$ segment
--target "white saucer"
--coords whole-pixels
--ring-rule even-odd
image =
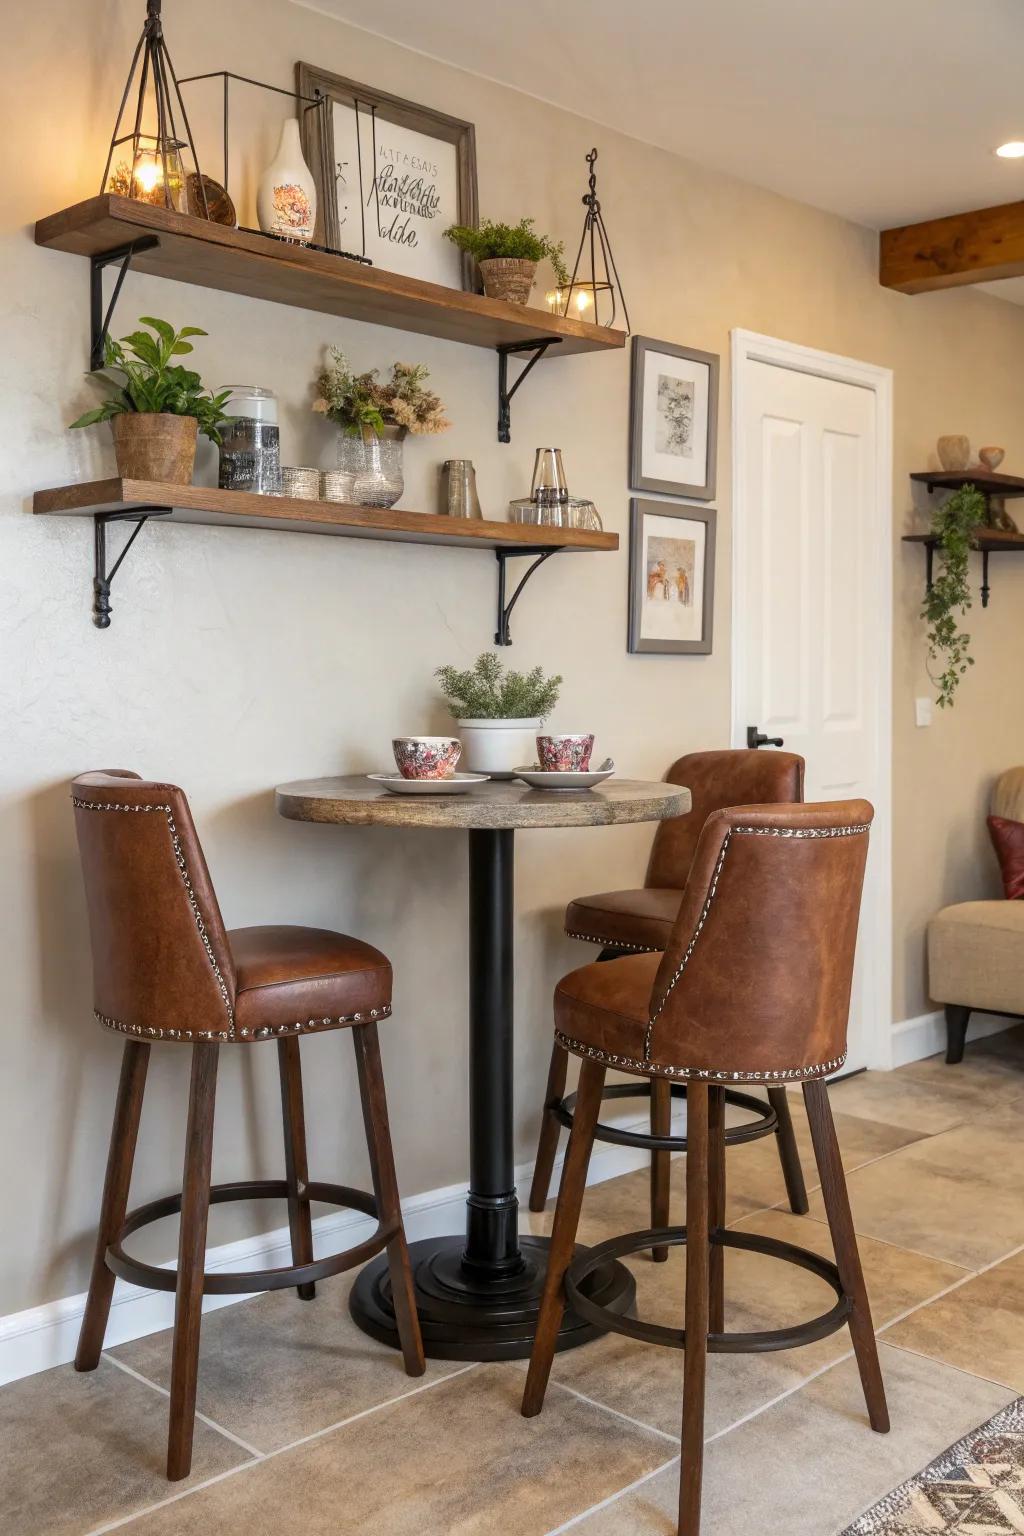
[[[456,771],[449,777],[442,779],[407,779],[398,774],[388,773],[370,773],[365,777],[394,793],[438,795],[465,793],[473,786],[487,781],[488,775]]]
[[[515,776],[536,789],[553,790],[589,789],[611,777],[615,772],[614,768],[595,770],[585,772],[563,771],[545,771],[534,765],[530,767],[523,767],[515,769]]]

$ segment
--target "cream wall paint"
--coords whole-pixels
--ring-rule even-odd
[[[0,67],[9,123],[31,123],[31,132],[3,135],[4,455],[0,581],[0,819],[5,920],[0,936],[4,1038],[0,1314],[35,1305],[84,1287],[120,1046],[91,1023],[85,920],[66,782],[80,768],[119,765],[169,777],[188,788],[229,924],[279,920],[338,925],[381,945],[396,962],[396,1005],[383,1039],[400,1176],[409,1195],[465,1176],[466,871],[458,837],[296,826],[274,817],[271,786],[289,778],[370,767],[386,760],[391,734],[444,724],[430,687],[435,664],[474,657],[493,633],[494,569],[481,554],[222,530],[147,527],[114,587],[114,627],[103,635],[90,625],[90,526],[29,516],[34,488],[110,471],[104,433],[68,434],[64,426],[85,404],[88,280],[85,262],[33,247],[32,221],[93,192],[141,8],[134,0],[57,1],[23,16]],[[1007,444],[1009,469],[1020,467],[1024,390],[1024,312],[966,291],[910,300],[877,288],[873,234],[683,161],[280,0],[253,0],[243,9],[178,0],[166,20],[179,74],[225,65],[286,85],[299,57],[467,117],[477,124],[482,211],[499,217],[534,212],[541,226],[574,239],[585,150],[599,143],[602,195],[636,330],[723,354],[716,646],[711,658],[631,657],[625,653],[627,355],[544,362],[515,403],[512,446],[495,444],[495,361],[483,352],[157,280],[128,279],[118,323],[152,311],[211,331],[197,358],[210,379],[267,382],[282,395],[288,459],[331,463],[331,438],[307,411],[309,378],[324,340],[343,342],[359,366],[417,357],[428,363],[457,427],[445,438],[409,444],[407,506],[429,506],[437,461],[452,454],[474,457],[485,506],[494,513],[526,484],[535,443],[558,440],[573,478],[624,539],[619,555],[552,561],[516,609],[512,661],[558,668],[567,679],[556,723],[589,723],[625,771],[655,778],[679,752],[729,743],[729,329],[739,325],[894,368],[897,533],[913,523],[906,472],[927,462],[939,431]],[[978,665],[954,714],[922,732],[912,726],[912,696],[925,690],[919,622],[922,557],[895,546],[895,1019],[924,1012],[922,928],[934,906],[994,888],[981,815],[991,777],[1024,754],[1018,659],[1023,570],[994,562],[992,608],[972,616]],[[550,985],[582,955],[560,932],[560,910],[574,892],[636,881],[650,835],[643,828],[521,834],[518,849],[517,1156],[529,1156],[548,1055]],[[216,1146],[217,1177],[227,1179],[278,1168],[279,1114],[272,1051],[230,1052],[222,1070]],[[312,1167],[326,1177],[365,1178],[354,1077],[344,1036],[306,1042]],[[174,1185],[180,1170],[187,1054],[155,1049],[133,1197],[143,1199]],[[242,1230],[218,1210],[212,1242]],[[249,1213],[255,1231],[275,1225],[280,1214]],[[151,1252],[170,1255],[171,1235],[155,1231]]]

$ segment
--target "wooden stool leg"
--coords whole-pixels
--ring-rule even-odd
[[[668,1227],[670,1218],[670,1197],[671,1153],[666,1150],[655,1150],[651,1152],[650,1183],[651,1227],[656,1228]],[[650,1135],[661,1137],[670,1135],[672,1108],[671,1084],[667,1078],[652,1077],[650,1084]],[[665,1262],[668,1258],[668,1246],[658,1245],[650,1250],[653,1262]]]
[[[725,1090],[720,1087],[709,1087],[709,1227],[712,1234],[719,1232],[726,1227],[726,1154],[725,1131]],[[711,1243],[709,1252],[709,1333],[720,1333],[724,1331],[724,1271],[725,1249],[720,1243]]]
[[[872,1429],[882,1433],[888,1432],[890,1424],[867,1293],[860,1260],[846,1182],[825,1081],[819,1080],[804,1083],[804,1094],[824,1202],[841,1281],[852,1303],[850,1329]]]
[[[106,1264],[106,1250],[115,1240],[125,1218],[141,1114],[144,1089],[151,1046],[147,1043],[131,1039],[125,1042],[107,1162],[95,1251],[85,1310],[74,1364],[77,1371],[93,1370],[98,1365],[108,1319],[115,1277]]]
[[[687,1215],[684,1381],[678,1536],[699,1536],[703,1463],[707,1340],[709,1325],[709,1090],[707,1082],[689,1081],[687,1094],[688,1108],[686,1177]]]
[[[193,1046],[191,1081],[184,1164],[171,1373],[167,1474],[170,1481],[187,1477],[191,1467],[199,1352],[206,1239],[210,1192],[214,1112],[219,1044],[204,1042]]]
[[[573,1125],[564,1162],[549,1251],[547,1271],[522,1406],[523,1416],[532,1417],[541,1411],[565,1307],[564,1278],[571,1261],[606,1073],[605,1066],[585,1058],[582,1063]]]
[[[970,1008],[958,1005],[946,1005],[945,1012],[947,1035],[947,1047],[946,1060],[947,1064],[957,1064],[963,1061],[967,1030],[971,1012]]]
[[[787,1091],[783,1086],[767,1089],[769,1102],[777,1117],[776,1141],[791,1209],[794,1214],[805,1215],[809,1210],[808,1198],[793,1126]]]
[[[391,1139],[376,1022],[354,1027],[353,1036],[364,1124],[379,1222],[395,1230],[386,1248],[392,1289],[396,1323],[407,1375],[418,1376],[425,1372],[425,1358],[415,1302],[412,1272],[404,1228]]]
[[[553,1168],[559,1140],[560,1126],[550,1106],[564,1097],[567,1077],[568,1053],[556,1040],[553,1045],[545,1096],[544,1106],[534,1172],[529,1199],[529,1210],[542,1213],[548,1199]]]
[[[298,1036],[289,1036],[278,1040],[278,1051],[285,1149],[286,1180],[288,1187],[288,1213],[293,1265],[312,1263],[313,1257],[310,1202],[305,1194],[308,1176],[303,1097]],[[308,1282],[297,1287],[297,1295],[304,1300],[314,1299],[315,1283]]]

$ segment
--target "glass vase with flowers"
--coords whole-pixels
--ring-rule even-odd
[[[389,381],[379,382],[377,368],[354,374],[342,350],[330,346],[327,359],[316,379],[314,410],[340,427],[338,469],[352,474],[352,503],[389,509],[398,501],[404,488],[402,449],[407,432],[416,435],[441,433],[450,426],[441,399],[426,386],[430,371],[422,364],[393,363]]]

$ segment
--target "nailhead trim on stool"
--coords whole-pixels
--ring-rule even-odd
[[[619,940],[611,940],[607,938],[579,932],[565,928],[566,936],[583,941],[598,944],[611,948],[640,953],[658,953],[657,946],[630,943]]]
[[[715,1071],[708,1069],[676,1067],[602,1051],[555,1030],[555,1039],[572,1054],[588,1057],[616,1069],[635,1071],[643,1075],[654,1075],[678,1079],[743,1082],[801,1081],[827,1075],[845,1065],[846,1054],[827,1062],[802,1068],[754,1071]]]

